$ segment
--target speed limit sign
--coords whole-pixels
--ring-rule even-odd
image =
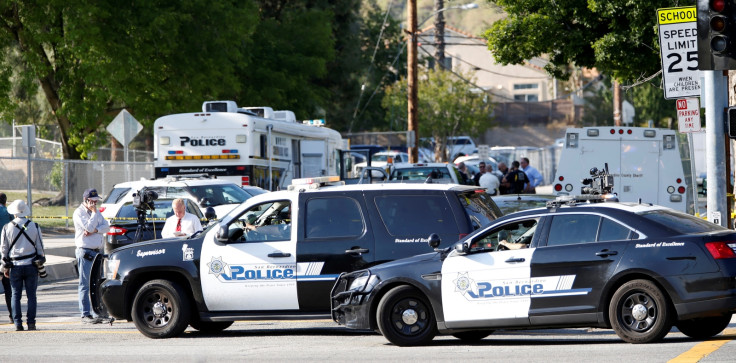
[[[689,7],[667,8],[657,10],[662,68],[664,83],[664,98],[673,99],[691,97],[698,97],[700,93],[700,72],[698,68],[697,31],[697,21],[696,6]]]

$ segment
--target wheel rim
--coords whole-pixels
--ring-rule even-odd
[[[631,330],[637,332],[644,332],[651,328],[656,323],[658,316],[658,310],[655,301],[647,294],[639,292],[635,292],[627,297],[623,302],[620,308],[622,325]]]
[[[427,306],[421,301],[415,298],[404,298],[397,302],[394,306],[391,313],[391,319],[392,325],[398,333],[407,336],[414,336],[419,334],[426,330],[429,325],[430,315]]]
[[[145,296],[142,300],[143,303],[140,311],[142,319],[150,328],[162,328],[166,326],[170,323],[173,313],[173,307],[172,300],[170,295],[160,290],[155,290],[145,295]]]

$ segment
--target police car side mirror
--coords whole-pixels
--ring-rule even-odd
[[[439,247],[440,243],[441,245],[441,240],[438,234],[434,233],[433,233],[429,236],[428,241],[428,243],[429,247],[434,248],[432,249]]]
[[[228,226],[224,224],[220,224],[216,236],[217,241],[223,243],[228,243],[229,241],[229,228]]]
[[[454,248],[456,252],[461,254],[465,254],[469,251],[468,246],[466,243],[458,243],[456,244],[455,244]]]

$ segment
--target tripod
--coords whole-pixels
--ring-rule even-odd
[[[135,235],[135,242],[142,242],[144,235],[144,231],[151,231],[151,227],[146,224],[146,211],[142,209],[136,209],[137,213],[138,223]],[[154,234],[154,240],[156,237]]]

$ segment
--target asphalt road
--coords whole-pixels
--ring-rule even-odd
[[[396,347],[374,332],[347,330],[328,320],[237,322],[225,331],[216,335],[202,334],[189,328],[181,337],[163,340],[148,339],[139,333],[132,322],[117,321],[112,324],[85,325],[80,322],[76,299],[76,280],[64,280],[39,287],[38,332],[15,332],[13,325],[7,322],[4,313],[0,327],[0,347],[10,349],[2,349],[2,361],[123,361],[136,362],[157,360],[191,362],[222,362],[227,360],[292,361],[454,361],[460,360],[518,362],[619,362],[633,361],[656,362],[734,362],[736,355],[736,318],[724,334],[706,342],[691,340],[674,330],[661,343],[637,345],[622,342],[611,330],[595,329],[566,329],[523,331],[500,331],[477,343],[467,344],[449,336],[438,336],[429,346],[405,348]]]

